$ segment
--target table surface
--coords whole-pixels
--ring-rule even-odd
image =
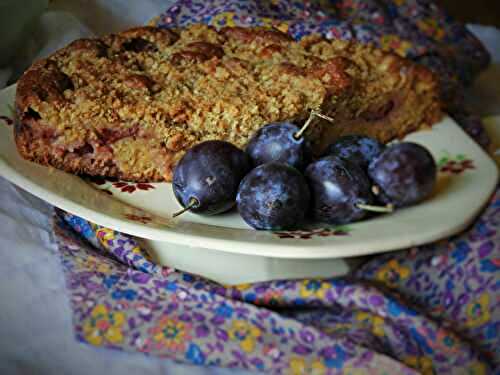
[[[72,374],[105,373],[109,375],[120,374],[226,374],[244,374],[249,372],[212,368],[205,368],[182,365],[169,360],[149,357],[136,353],[127,353],[93,347],[76,342],[73,337],[70,306],[66,295],[63,276],[52,237],[50,221],[52,209],[48,204],[17,188],[0,177],[0,245],[3,260],[0,264],[0,299],[2,303],[0,310],[0,374],[7,374]],[[166,2],[159,0],[132,2],[121,0],[96,0],[92,1],[76,0],[54,0],[51,5],[58,11],[52,11],[42,17],[41,25],[49,30],[44,35],[60,34],[61,25],[71,25],[71,30],[57,39],[59,43],[64,43],[70,38],[93,31],[98,34],[124,28],[131,25],[143,23],[166,8]],[[496,63],[480,76],[476,84],[468,93],[468,101],[482,116],[500,114],[500,89],[495,87],[500,77],[500,49],[492,50]],[[489,46],[500,45],[500,30],[473,25],[472,30]]]

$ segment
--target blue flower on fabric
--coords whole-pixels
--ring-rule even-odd
[[[244,298],[246,301],[251,303],[255,301],[257,297],[255,293],[248,293],[244,295]]]
[[[298,297],[293,300],[294,305],[301,306],[306,304],[305,300],[302,298]]]
[[[491,340],[489,339],[494,339],[498,337],[498,329],[500,325],[500,322],[491,322],[484,327],[485,331],[485,335],[486,339]]]
[[[446,289],[449,290],[453,290],[455,287],[455,285],[452,279],[448,279],[450,280],[447,280],[446,285]]]
[[[120,289],[113,291],[111,295],[113,299],[117,300],[124,299],[131,301],[135,299],[137,295],[137,292],[131,289],[119,290]]]
[[[390,3],[386,5],[386,8],[385,8],[387,12],[388,18],[392,19],[398,17],[398,7],[394,4],[390,4]]]
[[[500,259],[484,259],[480,261],[480,271],[487,272],[494,272],[500,270]]]
[[[70,224],[73,229],[83,235],[85,238],[90,239],[94,237],[95,233],[89,223],[85,220],[77,216],[71,215],[67,214],[69,215],[66,215],[66,221]]]
[[[192,363],[198,365],[203,365],[205,362],[205,356],[199,346],[193,343],[190,343],[188,349],[185,354],[185,358],[191,362]]]
[[[433,353],[433,349],[428,345],[426,338],[419,333],[414,327],[410,328],[410,333],[415,340],[418,344],[423,350],[426,354],[431,354]]]
[[[147,262],[147,261],[142,264],[138,265],[137,264],[137,269],[145,273],[147,273],[152,272],[150,271],[156,267],[152,264]]]
[[[110,288],[114,286],[119,280],[119,276],[115,275],[109,275],[111,276],[106,276],[103,280],[104,285],[108,288]]]
[[[453,258],[459,263],[465,260],[470,250],[470,248],[468,244],[464,241],[459,241],[461,242],[458,242],[455,250],[451,253],[451,257]]]
[[[265,367],[264,363],[261,359],[256,357],[251,360],[251,362],[257,369],[263,371]]]
[[[403,313],[407,315],[413,316],[417,315],[416,312],[410,309],[398,302],[394,300],[390,300],[388,304],[388,310],[389,314],[396,317]]]
[[[215,314],[221,316],[225,318],[231,318],[233,314],[233,308],[225,303],[223,303],[215,309]]]
[[[170,282],[170,281],[166,283],[165,288],[166,290],[171,291],[173,292],[177,290],[178,286],[176,282]]]
[[[84,222],[86,223],[81,227],[82,229],[82,234],[85,238],[89,239],[93,239],[95,236],[95,232],[88,222]]]
[[[328,358],[325,358],[324,362],[325,364],[328,368],[333,368],[340,369],[344,366],[343,365],[347,358],[347,354],[345,350],[340,346],[339,345],[335,345],[334,350],[334,355]]]
[[[479,221],[476,225],[476,227],[475,228],[480,237],[484,238],[488,238],[490,235],[494,233],[483,221]]]

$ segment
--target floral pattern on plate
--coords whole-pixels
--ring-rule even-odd
[[[464,154],[450,155],[447,151],[444,156],[439,159],[437,163],[439,171],[443,173],[448,173],[456,175],[461,174],[467,171],[475,169],[474,161],[465,155]]]
[[[345,226],[329,228],[306,229],[290,231],[274,231],[273,233],[278,237],[284,239],[310,239],[314,237],[324,237],[345,236],[349,236],[352,230],[351,227]]]
[[[124,217],[129,220],[135,221],[143,224],[147,224],[151,222],[152,220],[151,216],[147,215],[126,214],[125,214],[124,213]]]
[[[154,189],[156,187],[148,183],[138,183],[122,181],[118,181],[120,182],[113,182],[112,185],[114,188],[118,189],[122,192],[131,193],[133,193],[137,191],[146,191]]]
[[[138,191],[147,191],[155,189],[155,186],[149,183],[141,182],[117,181],[110,180],[100,176],[85,176],[83,179],[91,183],[95,186],[100,190],[104,191],[111,195],[112,195],[111,187],[123,193],[127,193],[131,194]]]

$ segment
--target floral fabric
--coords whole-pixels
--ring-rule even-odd
[[[285,374],[290,373],[304,374],[367,373],[372,374],[413,373],[412,368],[425,374],[440,373],[486,374],[499,364],[500,344],[497,332],[500,319],[498,295],[500,261],[498,225],[500,221],[500,191],[496,192],[484,213],[470,230],[449,240],[430,245],[375,257],[348,277],[317,280],[285,280],[225,287],[196,276],[152,264],[147,255],[129,236],[95,225],[75,216],[59,211],[54,225],[74,313],[75,331],[78,339],[95,345],[148,353],[202,365],[227,366]]]
[[[496,191],[483,213],[471,227],[461,235],[429,245],[376,256],[346,277],[316,280],[285,280],[233,286],[220,285],[197,276],[154,264],[132,237],[91,223],[62,211],[56,211],[54,229],[71,302],[76,338],[89,344],[128,351],[137,351],[198,365],[233,367],[279,374],[434,374],[492,374],[500,369],[500,301],[499,297],[500,279],[500,190]],[[422,0],[260,1],[184,1],[178,2],[159,17],[159,25],[170,27],[196,22],[203,22],[219,26],[238,24],[274,26],[298,38],[311,32],[319,32],[330,38],[353,38],[374,43],[425,64],[442,73],[444,94],[450,108],[467,131],[481,144],[488,144],[480,123],[460,108],[460,90],[488,61],[487,55],[478,42],[461,26],[453,22],[431,2]]]

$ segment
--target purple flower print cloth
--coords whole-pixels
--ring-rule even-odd
[[[54,228],[73,312],[75,334],[79,340],[93,345],[129,351],[137,351],[198,365],[240,368],[279,374],[485,374],[498,372],[500,364],[500,341],[498,333],[500,322],[500,232],[500,192],[497,188],[486,209],[471,227],[460,235],[429,245],[376,256],[346,277],[316,280],[286,280],[231,286],[220,285],[197,276],[154,264],[131,237],[91,223],[76,216],[57,210],[54,219]],[[373,43],[415,60],[440,73],[443,95],[448,109],[471,136],[483,145],[489,144],[480,121],[466,113],[461,103],[463,88],[488,62],[488,56],[481,45],[463,27],[450,19],[430,1],[419,0],[259,1],[186,1],[178,2],[159,17],[159,26],[172,27],[197,22],[219,25],[259,25],[275,27],[298,39],[311,32],[319,32],[329,38],[351,38]]]

